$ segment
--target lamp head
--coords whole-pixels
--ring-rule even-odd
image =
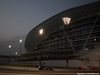
[[[11,45],[9,45],[9,48],[11,48]]]
[[[22,43],[22,39],[20,39],[19,42]]]
[[[65,25],[67,24],[68,25],[70,23],[71,19],[72,18],[66,17],[64,17],[62,18]]]

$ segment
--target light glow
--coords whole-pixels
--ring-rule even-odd
[[[19,53],[15,52],[16,55]]]
[[[9,45],[9,48],[11,48],[11,45]]]
[[[96,38],[93,40],[96,41]]]
[[[72,18],[66,17],[61,18],[63,19],[64,24],[68,24],[67,25],[70,23],[71,19]]]
[[[20,39],[19,42],[22,43],[22,39]]]
[[[94,41],[96,41],[96,37],[94,35]]]
[[[88,50],[88,48],[85,48],[85,50]]]
[[[40,29],[39,32],[39,34],[43,34],[43,29]]]

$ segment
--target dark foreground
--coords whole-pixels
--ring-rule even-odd
[[[68,69],[64,70],[60,69],[62,70],[59,69],[59,70],[54,69],[56,70],[37,70],[25,68],[15,68],[17,67],[11,68],[6,68],[8,67],[4,68],[6,67],[0,67],[0,75],[100,75],[100,70],[74,70],[69,69],[67,70]]]

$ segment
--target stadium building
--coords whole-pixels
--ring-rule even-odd
[[[52,66],[60,66],[64,67],[67,66],[71,67],[75,67],[82,66],[80,67],[93,66],[100,66],[100,1],[99,1],[85,5],[69,9],[62,12],[52,17],[41,23],[31,30],[28,34],[25,41],[25,47],[28,52],[29,53],[23,54],[22,60],[25,61],[27,60],[28,61],[36,63],[37,65]]]

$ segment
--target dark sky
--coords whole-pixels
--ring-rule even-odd
[[[29,31],[42,22],[51,17],[65,10],[78,6],[90,3],[98,0],[0,0],[0,42],[2,41],[3,43],[3,41],[11,39],[17,36],[27,35]],[[1,49],[0,51],[2,51]]]
[[[6,39],[13,38],[13,37],[21,35],[26,34],[33,28],[40,23],[56,14],[61,12],[67,9],[81,5],[86,4],[97,0],[0,0],[0,40],[4,40]]]

